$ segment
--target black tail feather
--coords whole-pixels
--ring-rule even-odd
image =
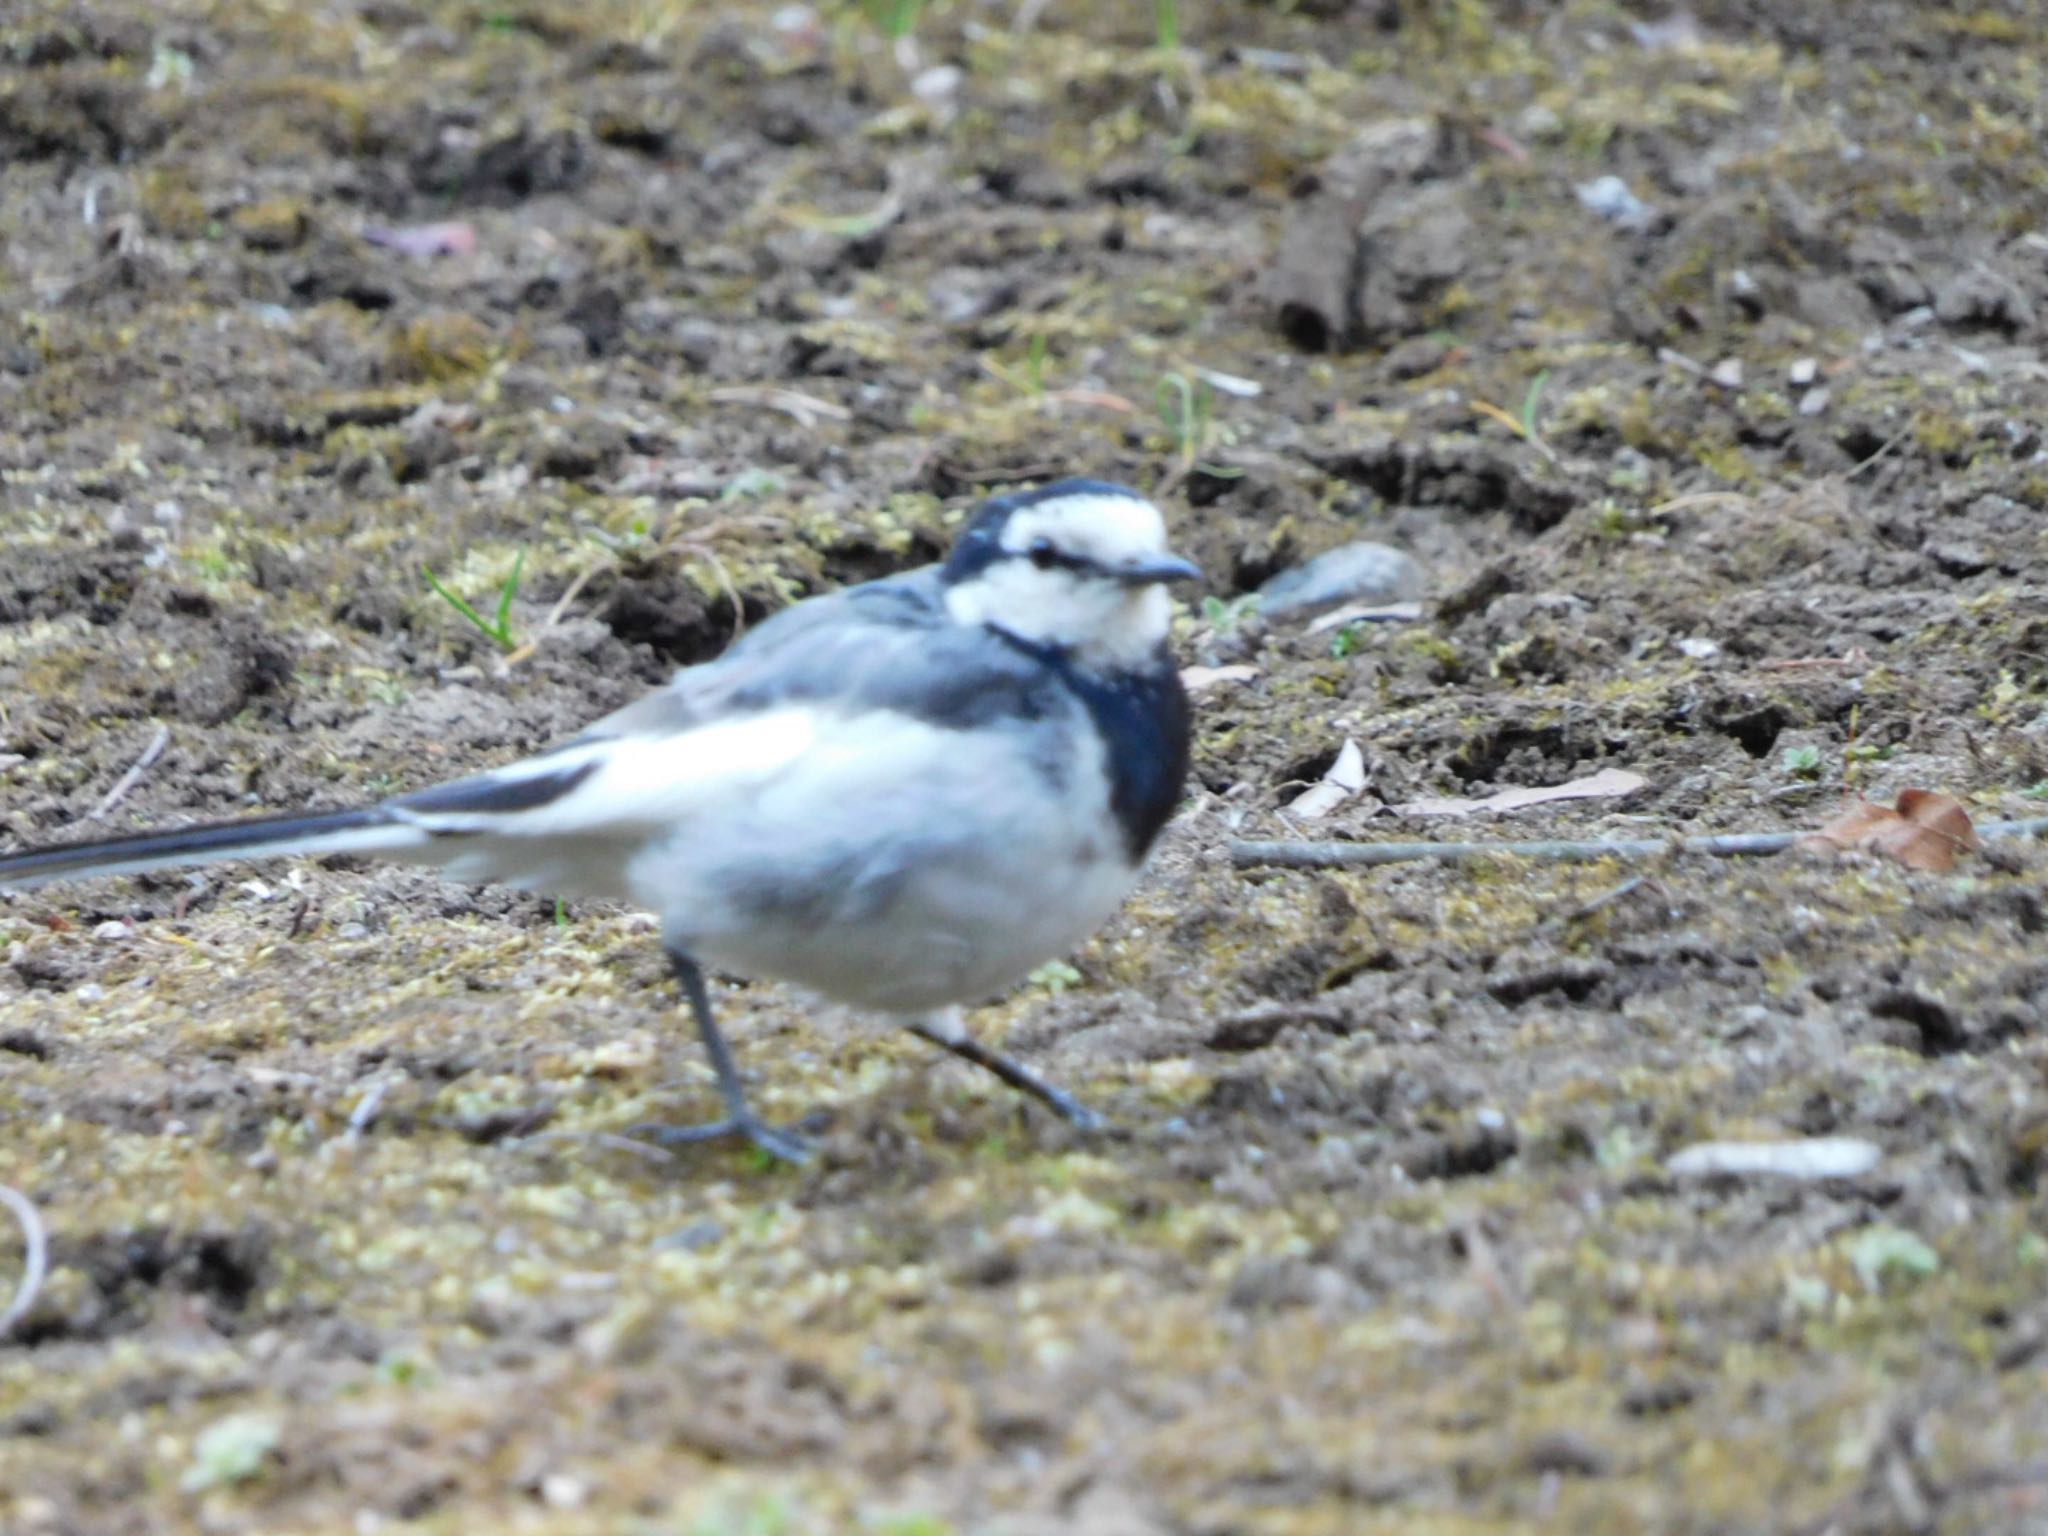
[[[380,806],[322,814],[293,813],[206,824],[155,833],[128,834],[0,855],[0,888],[39,883],[51,879],[181,863],[204,863],[215,859],[281,853],[342,834],[395,825],[398,820]]]

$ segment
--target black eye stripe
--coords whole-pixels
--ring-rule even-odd
[[[1020,553],[1020,557],[1028,560],[1038,569],[1060,569],[1079,573],[1106,574],[1103,565],[1087,557],[1059,549],[1046,541],[1039,540]]]

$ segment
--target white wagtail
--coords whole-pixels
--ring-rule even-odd
[[[1166,645],[1172,605],[1163,588],[1200,572],[1168,549],[1160,512],[1133,490],[1104,482],[1070,480],[988,501],[944,562],[798,603],[757,627],[715,661],[682,670],[669,684],[560,746],[504,767],[351,811],[263,817],[0,855],[0,888],[257,856],[348,853],[432,865],[459,882],[499,882],[555,896],[623,901],[651,910],[718,1080],[725,1115],[711,1124],[636,1128],[667,1144],[738,1134],[783,1159],[802,1159],[803,1141],[755,1115],[713,1013],[703,967],[786,981],[898,1019],[920,1037],[986,1069],[1079,1124],[1094,1118],[1066,1093],[965,1033],[957,1005],[990,998],[1094,931],[1118,906],[1182,793],[1189,753],[1188,703]]]

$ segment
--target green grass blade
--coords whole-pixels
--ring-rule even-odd
[[[1181,17],[1179,0],[1155,0],[1155,34],[1158,47],[1163,51],[1177,51],[1181,45]]]
[[[492,633],[491,624],[463,598],[445,585],[429,570],[423,569],[422,573],[431,590],[480,631],[488,636]]]
[[[495,616],[494,626],[489,632],[500,645],[508,649],[512,648],[512,637],[509,623],[511,607],[521,582],[525,552],[522,547],[515,555],[515,560],[511,571],[501,590]]]
[[[1550,375],[1548,370],[1542,370],[1535,375],[1525,395],[1520,418],[1524,437],[1533,442],[1537,435],[1537,413],[1541,396]]]

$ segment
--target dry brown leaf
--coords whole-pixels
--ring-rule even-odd
[[[1425,606],[1419,601],[1402,602],[1342,607],[1315,619],[1306,627],[1306,633],[1313,635],[1335,628],[1362,622],[1405,622],[1420,619]]]
[[[1329,814],[1364,788],[1367,778],[1362,754],[1354,739],[1346,738],[1334,763],[1321,780],[1290,802],[1286,809],[1290,814],[1305,819],[1318,819]]]
[[[476,229],[466,221],[447,221],[402,227],[370,226],[363,231],[363,237],[368,243],[389,248],[414,257],[464,256],[475,253],[478,242]]]
[[[1912,868],[1941,874],[1952,870],[1958,851],[1978,851],[1981,847],[1965,809],[1954,797],[1936,791],[1906,789],[1891,808],[1858,798],[1823,828],[1800,839],[1795,846],[1803,851],[1822,852],[1868,851],[1883,855]]]
[[[1246,664],[1235,664],[1216,667],[1192,666],[1182,669],[1180,675],[1184,688],[1192,695],[1201,693],[1221,684],[1248,682],[1257,678],[1262,671],[1259,667]]]
[[[1612,798],[1625,796],[1643,788],[1647,781],[1640,775],[1627,770],[1609,768],[1557,786],[1511,788],[1481,799],[1445,797],[1428,797],[1394,807],[1399,814],[1424,816],[1465,815],[1481,812],[1505,813],[1555,801],[1584,798]]]

